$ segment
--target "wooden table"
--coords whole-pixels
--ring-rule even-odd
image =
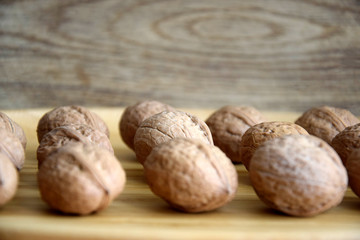
[[[127,181],[124,192],[104,211],[88,216],[69,216],[60,214],[49,209],[47,205],[41,201],[36,181],[37,165],[35,152],[38,145],[35,131],[38,119],[49,109],[33,109],[18,111],[4,111],[24,128],[28,139],[28,144],[26,152],[26,163],[20,174],[20,184],[15,198],[5,206],[0,209],[0,240],[8,240],[77,239],[91,240],[96,239],[243,239],[342,239],[360,239],[360,199],[348,190],[342,204],[320,215],[309,218],[300,218],[283,215],[269,209],[258,199],[249,183],[247,172],[241,164],[236,166],[239,176],[239,187],[235,199],[224,207],[212,212],[197,214],[188,214],[175,211],[150,191],[143,178],[142,166],[136,161],[134,153],[125,146],[119,136],[118,129],[118,122],[122,113],[123,109],[119,108],[97,108],[92,110],[100,115],[106,122],[110,129],[112,142],[116,155],[126,171]],[[271,120],[294,121],[300,114],[287,112],[263,112]],[[183,109],[203,119],[207,118],[213,110],[191,109]]]
[[[226,104],[245,104],[269,111],[303,111],[313,106],[326,104],[346,108],[358,115],[360,111],[360,8],[358,0],[270,0],[237,1],[233,0],[175,0],[133,0],[129,1],[113,0],[1,0],[0,5],[0,108],[13,109],[47,107],[72,104],[91,106],[109,106],[118,107],[133,104],[138,100],[152,98],[180,107],[217,108]]]

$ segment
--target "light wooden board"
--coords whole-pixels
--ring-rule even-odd
[[[24,128],[28,139],[25,166],[20,173],[20,184],[15,198],[0,209],[0,240],[37,239],[82,239],[86,240],[97,239],[327,239],[360,239],[360,200],[349,189],[342,203],[337,207],[317,216],[309,218],[300,218],[283,215],[271,210],[260,201],[249,184],[247,172],[241,164],[236,166],[239,176],[239,186],[237,194],[234,200],[225,206],[215,211],[197,214],[188,214],[175,211],[150,191],[143,178],[142,166],[136,161],[134,153],[125,146],[119,136],[118,124],[123,108],[111,108],[101,109],[92,109],[107,122],[111,132],[111,139],[116,155],[126,171],[127,181],[124,192],[104,211],[88,216],[66,216],[50,210],[40,198],[36,180],[37,164],[35,157],[35,152],[38,145],[35,131],[38,119],[49,109],[35,109],[16,111],[4,111]],[[300,114],[296,113],[266,112],[264,114],[271,120],[293,121]],[[205,120],[213,110],[183,109]]]
[[[172,1],[156,0],[2,0],[0,6],[0,108],[12,109],[42,107],[74,103],[89,106],[124,106],[132,104],[140,99],[154,98],[178,107],[219,107],[226,104],[248,104],[264,110],[303,111],[312,106],[326,104],[346,108],[360,116],[360,6],[358,0],[255,0],[247,1],[199,0],[195,1],[183,0]]]

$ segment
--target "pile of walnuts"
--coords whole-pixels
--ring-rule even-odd
[[[119,124],[120,135],[124,141],[135,153],[139,162],[143,165],[146,180],[151,190],[174,208],[186,212],[201,212],[213,210],[224,205],[233,199],[237,190],[237,173],[234,164],[243,164],[248,171],[252,186],[260,199],[271,208],[293,216],[314,216],[338,205],[342,200],[349,184],[356,194],[360,196],[359,190],[360,152],[360,120],[347,110],[326,106],[313,108],[305,112],[295,122],[269,121],[255,108],[246,106],[225,106],[212,113],[205,122],[188,113],[177,110],[170,106],[156,101],[142,101],[125,109]]]

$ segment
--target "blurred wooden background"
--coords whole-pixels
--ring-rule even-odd
[[[0,109],[12,109],[46,107],[69,104],[80,104],[86,106],[126,106],[142,99],[156,99],[178,107],[216,108],[226,104],[251,105],[263,110],[288,111],[303,111],[312,106],[326,104],[346,108],[360,116],[360,0],[197,0],[19,0],[0,0]]]

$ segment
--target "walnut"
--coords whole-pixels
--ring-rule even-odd
[[[12,133],[7,130],[3,129],[0,129],[0,134],[1,138],[0,143],[0,153],[2,153],[6,155],[13,163],[18,170],[22,169],[23,166],[25,161],[25,152],[22,144],[18,138]]]
[[[134,151],[134,138],[136,131],[143,120],[151,116],[166,110],[167,111],[174,111],[175,109],[168,105],[157,101],[145,100],[147,101],[142,101],[135,104],[136,105],[129,106],[125,109],[120,120],[119,125],[120,136],[126,145]]]
[[[349,126],[356,124],[360,122],[360,120],[349,111],[345,109],[338,108],[327,106],[321,106],[312,108],[303,113],[295,122],[297,124],[301,126],[308,131],[309,134],[316,136],[326,141],[327,143],[331,144],[332,139],[340,132]]]
[[[335,136],[332,140],[331,145],[339,155],[345,166],[347,158],[354,149],[360,149],[360,123],[352,126],[347,127]]]
[[[51,130],[51,131],[44,135],[38,147],[37,152],[38,165],[40,166],[43,161],[52,153],[61,147],[70,142],[78,142],[94,144],[98,146],[108,150],[113,154],[115,154],[110,141],[108,137],[103,133],[87,125],[69,125],[57,127]]]
[[[202,140],[186,138],[176,138],[155,147],[144,163],[144,174],[147,182],[154,193],[163,199],[176,209],[186,212],[199,212],[210,211],[220,207],[231,201],[235,196],[238,184],[236,169],[229,158],[217,147],[209,144]]]
[[[348,180],[346,171],[339,157],[333,149],[323,140],[314,136],[308,135],[287,135],[267,141],[256,150],[250,163],[249,174],[252,186],[260,199],[266,204],[272,208],[293,216],[313,216],[323,212],[339,204],[342,200],[347,189]]]
[[[134,148],[138,161],[142,164],[155,146],[174,138],[180,137],[201,139],[207,143],[213,144],[211,133],[207,125],[201,120],[195,116],[181,111],[164,111],[148,118],[141,123],[134,137]]]
[[[255,108],[246,106],[224,106],[210,115],[206,121],[205,121],[209,128],[212,134],[214,145],[219,147],[234,163],[241,163],[240,154],[240,150],[239,146],[241,142],[242,136],[247,129],[252,126],[259,123],[266,121],[265,117],[258,111]]]
[[[264,122],[253,126],[248,129],[243,135],[242,140],[239,147],[240,149],[240,158],[246,169],[250,169],[249,168],[250,161],[255,151],[261,144],[270,139],[276,138],[281,136],[293,134],[297,134],[308,135],[307,131],[298,125],[290,122],[272,121],[274,122]]]
[[[6,129],[7,130],[14,134],[20,141],[21,142],[24,149],[26,148],[27,140],[25,133],[20,125],[19,125],[4,113],[0,112],[0,128]]]
[[[86,108],[81,106],[62,106],[54,109],[44,114],[38,122],[37,131],[38,142],[40,142],[43,136],[54,128],[61,126],[67,125],[78,124],[83,124],[88,125],[104,133],[109,137],[109,130],[105,122],[96,114],[90,111]]]
[[[1,206],[5,204],[11,200],[15,195],[17,190],[19,180],[18,173],[14,165],[10,159],[5,154],[1,153],[0,154],[0,206]]]
[[[126,180],[124,171],[120,163],[112,153],[105,149],[96,146],[92,144],[86,144],[79,142],[73,142],[65,145],[49,156],[40,166],[38,173],[38,184],[42,199],[52,208],[65,213],[83,215],[97,212],[106,208],[112,201],[116,197],[122,192]]]
[[[353,192],[359,197],[360,197],[360,149],[356,149],[352,151],[347,160],[346,163],[345,167],[346,167],[349,179],[349,185]]]

